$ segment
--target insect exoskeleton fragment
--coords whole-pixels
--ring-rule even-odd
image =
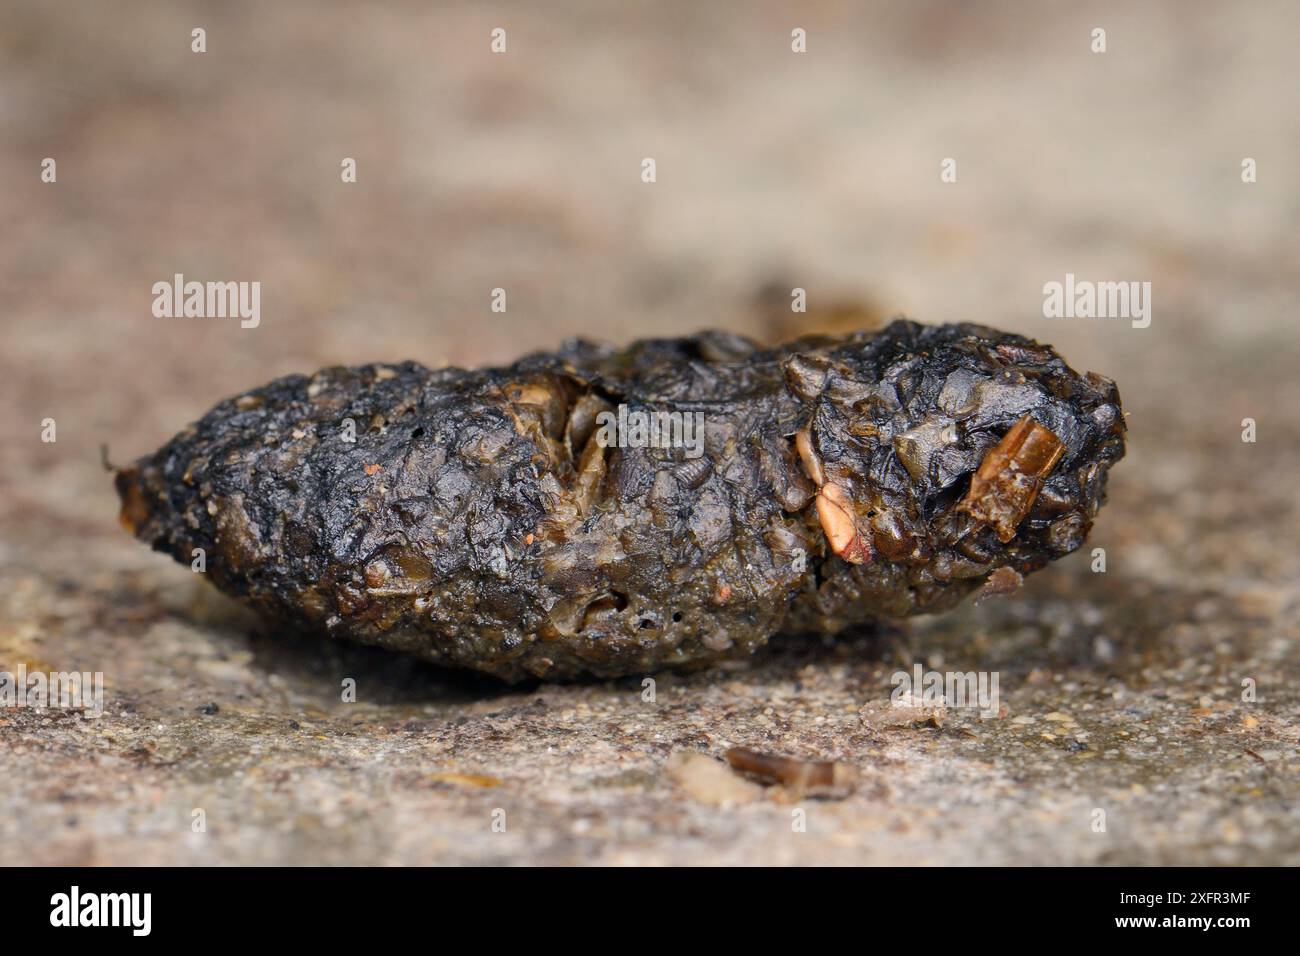
[[[817,487],[815,503],[818,519],[832,552],[849,563],[862,564],[870,561],[874,553],[871,543],[870,530],[858,519],[851,494],[839,482],[826,480],[824,465],[814,447],[810,430],[804,427],[795,434],[795,446],[807,474]]]

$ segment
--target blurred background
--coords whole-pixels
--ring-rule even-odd
[[[106,671],[113,706],[100,722],[0,711],[0,836],[41,834],[53,862],[1296,862],[1298,555],[1300,203],[1300,6],[1292,2],[862,3],[82,3],[6,1],[0,31],[0,663]],[[900,313],[924,322],[975,321],[1036,337],[1120,384],[1132,435],[1094,539],[1109,552],[1107,575],[1091,575],[1083,553],[1032,581],[1024,594],[838,651],[778,648],[748,671],[680,677],[680,710],[630,714],[637,690],[615,684],[504,691],[380,657],[264,643],[234,607],[120,531],[100,444],[118,464],[153,450],[218,400],[277,376],[330,364],[412,359],[431,365],[501,363],[576,335],[619,341],[722,327],[772,342],[808,330],[868,326]],[[790,842],[787,812],[760,800],[740,814],[685,795],[659,771],[669,752],[737,744],[853,761],[873,782]],[[1016,717],[961,734],[878,727],[860,707],[888,694],[888,673],[915,660],[999,668]],[[153,317],[151,287],[173,277],[261,282],[261,322]],[[1043,317],[1043,285],[1065,278],[1152,283],[1152,323]],[[476,821],[509,796],[533,824],[497,841]],[[1074,824],[1099,800],[1125,808],[1109,841]],[[242,822],[192,835],[188,811],[200,799]],[[374,677],[356,710],[339,709],[337,675],[361,671]],[[1253,710],[1239,700],[1243,675],[1269,688]],[[437,773],[472,773],[500,781],[483,791]],[[807,289],[809,314],[789,313],[789,289]],[[943,825],[916,824],[916,806],[943,811]],[[41,182],[43,158],[57,160],[57,183]],[[508,311],[490,310],[492,289],[507,290]],[[57,443],[40,441],[44,418],[57,421]],[[791,52],[793,29],[806,30],[807,53]],[[1245,417],[1257,420],[1258,441],[1240,440]],[[956,159],[957,182],[940,181],[944,159]],[[495,27],[506,30],[506,53],[489,49]],[[193,29],[206,30],[206,53],[191,52]],[[641,182],[643,158],[656,160],[656,182]],[[1257,182],[1242,182],[1243,159],[1256,160]],[[357,162],[357,182],[340,179],[345,157]]]

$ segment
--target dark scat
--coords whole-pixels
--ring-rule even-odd
[[[1104,498],[1107,471],[1124,453],[1124,422],[1114,382],[1073,372],[1049,346],[975,325],[923,326],[899,320],[878,333],[802,339],[771,350],[730,334],[640,341],[622,350],[579,341],[500,369],[431,371],[415,363],[324,369],[312,377],[291,376],[225,401],[158,451],[115,473],[124,524],[142,540],[189,565],[194,547],[206,550],[209,580],[281,627],[342,637],[512,679],[640,674],[750,654],[780,630],[833,634],[860,623],[949,608],[1002,568],[1025,575],[1081,545]],[[1008,541],[961,506],[976,469],[1024,416],[1062,444],[1060,457],[1035,490],[1019,489]],[[678,449],[598,446],[595,415],[622,405],[705,416],[704,456],[690,460]],[[848,561],[831,553],[827,520],[862,537]],[[828,485],[819,489],[792,446],[803,429]],[[988,493],[1018,488],[1011,472]],[[343,441],[345,418],[356,423],[356,442]]]

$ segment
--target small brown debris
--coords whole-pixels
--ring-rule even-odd
[[[427,779],[434,782],[443,782],[466,786],[481,788],[493,788],[501,785],[502,781],[498,778],[492,776],[476,774],[467,774],[455,772],[441,772],[428,775]]]
[[[382,470],[382,466],[376,463],[374,464],[366,464],[364,467],[365,474],[368,476],[372,476]]]
[[[817,494],[816,503],[819,520],[833,552],[845,561],[855,564],[862,564],[870,561],[873,553],[869,540],[859,529],[848,493],[840,486],[834,483],[825,483]]]
[[[820,458],[812,447],[812,442],[809,430],[805,428],[797,432],[795,436],[795,446],[806,473],[819,489],[825,482],[824,472]]]
[[[754,776],[766,782],[780,784],[799,795],[851,791],[856,783],[855,776],[850,767],[835,761],[814,761],[761,753],[744,748],[731,748],[723,755],[734,770]]]
[[[972,479],[968,494],[958,507],[979,521],[992,526],[1002,542],[1009,542],[1015,535],[1017,527],[1031,509],[1045,478],[1053,469],[1064,453],[1065,445],[1052,431],[1039,424],[1027,413],[1010,429],[998,444],[988,451]]]
[[[985,581],[975,598],[974,603],[978,604],[990,597],[1015,593],[1023,585],[1023,576],[1012,568],[1008,567],[1002,567],[995,570]]]
[[[143,485],[138,469],[128,468],[116,472],[115,483],[122,502],[119,517],[120,522],[124,528],[134,534],[146,525],[152,512],[144,496]]]
[[[606,449],[596,435],[588,440],[580,458],[573,486],[573,498],[580,514],[586,514],[596,500],[600,486],[606,474]]]

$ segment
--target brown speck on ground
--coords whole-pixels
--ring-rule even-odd
[[[188,58],[189,8],[131,2],[84,6],[75,19],[36,1],[12,5],[1,40],[6,228],[0,231],[0,489],[0,670],[103,672],[105,713],[0,707],[0,842],[39,849],[40,864],[898,864],[1300,864],[1300,413],[1298,92],[1288,3],[1099,5],[800,5],[810,53],[787,54],[790,7],[763,2],[748,16],[689,2],[658,4],[629,30],[592,5],[518,6],[511,15],[528,52],[494,59],[462,36],[487,37],[493,14],[472,3],[361,14],[290,0],[275,11],[205,10],[211,36],[238,34],[239,54]],[[824,640],[779,639],[749,662],[614,681],[509,687],[376,651],[269,631],[190,570],[144,548],[121,529],[99,445],[123,462],[154,449],[216,402],[283,375],[361,361],[499,364],[577,334],[620,341],[719,326],[756,337],[874,323],[899,311],[926,322],[969,320],[1033,336],[1120,383],[1131,439],[1091,538],[1079,552],[976,607]],[[801,801],[807,827],[793,830],[790,807],[722,762],[731,747],[837,763],[853,770],[857,786],[841,799]],[[152,317],[149,288],[178,271],[196,279],[262,281],[262,323]],[[1043,318],[1042,286],[1065,276],[1153,282],[1153,322]],[[1000,712],[893,706],[894,676],[915,666],[999,674]],[[1086,47],[1099,10],[1114,42],[1103,58]],[[809,320],[788,313],[789,284],[807,289]],[[653,149],[660,181],[642,185],[638,162]],[[341,157],[358,158],[358,182],[339,182]],[[508,287],[509,311],[490,312],[489,290]],[[58,158],[58,184],[38,179],[45,154]],[[946,156],[958,159],[957,183],[938,181]],[[1240,181],[1245,156],[1258,159],[1258,183]],[[44,418],[58,421],[57,442],[39,440]]]

